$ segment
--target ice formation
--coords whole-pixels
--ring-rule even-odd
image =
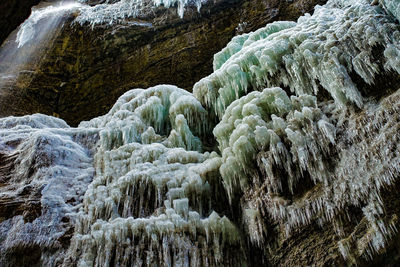
[[[316,8],[314,15],[300,18],[297,24],[274,23],[257,32],[237,37],[214,58],[214,72],[195,85],[194,94],[204,104],[215,112],[222,119],[214,130],[222,155],[221,175],[231,200],[240,196],[243,210],[243,222],[253,243],[263,247],[272,220],[279,223],[289,237],[293,230],[315,222],[321,225],[331,223],[342,240],[338,243],[342,254],[349,261],[362,257],[369,257],[382,250],[396,232],[397,217],[388,215],[383,208],[383,189],[394,186],[399,175],[398,124],[397,114],[399,107],[399,91],[375,104],[363,98],[354,81],[350,78],[354,72],[367,84],[373,84],[376,74],[392,71],[400,72],[398,59],[400,35],[398,24],[379,7],[364,1],[329,1],[325,6]],[[348,211],[349,207],[357,207],[362,210],[363,218],[360,223],[366,230],[362,236],[356,229],[348,236],[342,230],[343,216],[350,218]],[[316,98],[321,87],[327,90],[334,102],[325,100],[317,106]],[[261,88],[282,85],[295,96],[290,97],[280,88]],[[363,111],[357,113],[352,103]],[[395,10],[394,6],[388,6],[389,10]]]
[[[70,229],[74,222],[88,185],[93,179],[94,171],[91,147],[97,142],[98,137],[96,129],[72,129],[62,120],[42,115],[33,115],[18,118],[12,117],[0,119],[0,159],[7,163],[0,168],[0,183],[4,184],[0,188],[0,201],[12,204],[25,206],[24,213],[10,218],[2,219],[0,223],[0,262],[8,262],[11,266],[14,263],[6,261],[11,253],[20,253],[20,249],[37,247],[46,252],[63,248],[62,238]],[[53,266],[53,258],[42,258],[42,265]]]
[[[389,11],[388,12],[395,16],[399,21],[400,19],[400,10],[399,1],[397,0],[380,0],[380,2],[385,9]]]
[[[128,92],[121,97],[107,115],[81,124],[80,127],[94,127],[100,129],[100,141],[95,157],[96,175],[85,195],[84,206],[82,210],[68,258],[64,263],[67,266],[77,262],[79,266],[136,265],[150,265],[163,263],[167,266],[173,265],[196,266],[227,264],[232,261],[243,261],[240,234],[232,222],[225,216],[220,216],[212,210],[213,202],[217,196],[213,196],[211,189],[220,183],[218,171],[221,161],[216,152],[200,154],[201,142],[194,134],[203,135],[208,127],[205,110],[191,94],[174,86],[163,85],[145,90],[137,89]],[[233,252],[232,247],[238,248]]]
[[[211,202],[210,185],[216,180],[212,175],[218,174],[219,161],[215,154],[201,154],[197,152],[189,152],[182,149],[169,149],[160,144],[142,145],[138,143],[132,143],[104,154],[102,158],[97,154],[97,166],[102,165],[102,169],[96,171],[96,178],[85,194],[84,211],[78,224],[71,251],[72,258],[65,262],[66,266],[76,261],[81,265],[106,265],[111,264],[127,266],[132,265],[143,265],[147,266],[159,263],[168,265],[203,266],[208,264],[212,266],[222,263],[229,263],[228,256],[240,261],[240,244],[240,236],[235,226],[225,217],[221,217],[215,212],[210,213]],[[238,251],[229,251],[235,244]]]
[[[191,150],[201,150],[201,144],[199,138],[209,132],[211,127],[206,110],[201,105],[198,100],[194,98],[192,94],[175,86],[167,85],[162,85],[147,89],[135,89],[126,93],[120,97],[109,113],[104,116],[96,118],[88,122],[82,122],[80,127],[93,127],[102,129],[100,133],[103,148],[108,150],[133,142],[148,142],[158,140],[168,147],[176,147],[176,141],[184,148]],[[161,135],[168,135],[168,138],[161,138]]]
[[[258,92],[253,92],[233,102],[227,109],[220,123],[215,127],[214,132],[222,152],[222,164],[220,170],[226,188],[231,197],[240,195],[244,197],[243,207],[244,221],[252,241],[261,246],[268,231],[268,222],[261,218],[269,218],[280,223],[290,236],[292,230],[316,221],[322,225],[329,222],[333,223],[339,236],[343,234],[341,229],[340,214],[346,213],[348,207],[360,207],[366,219],[367,235],[356,238],[353,234],[349,237],[343,237],[341,244],[344,256],[348,256],[352,246],[357,246],[357,256],[370,256],[380,250],[396,231],[394,217],[387,218],[382,206],[382,190],[394,184],[400,173],[400,160],[397,145],[399,141],[399,128],[398,119],[391,116],[400,110],[400,90],[377,105],[368,104],[360,120],[360,114],[347,111],[343,114],[329,114],[335,122],[335,126],[317,105],[315,97],[306,95],[288,97],[281,88],[273,88]],[[333,110],[334,105],[323,106],[325,112]],[[306,195],[300,195],[305,186],[309,188]],[[341,132],[341,137],[336,136],[337,131]]]
[[[22,192],[26,184],[40,189],[42,214],[25,223],[23,215],[0,222],[1,257],[21,244],[33,242],[41,246],[55,248],[61,247],[57,240],[66,232],[67,224],[61,220],[66,217],[75,223],[75,231],[68,249],[62,248],[60,253],[43,259],[48,265],[109,266],[155,266],[242,266],[249,262],[248,249],[257,246],[267,255],[277,241],[276,230],[288,238],[303,227],[313,224],[323,227],[329,225],[334,229],[340,253],[350,264],[382,252],[397,233],[398,218],[396,213],[385,208],[390,200],[386,193],[399,184],[400,171],[399,130],[400,88],[392,88],[375,96],[369,94],[377,77],[400,72],[400,27],[394,16],[399,16],[396,1],[330,0],[325,6],[317,7],[313,15],[306,15],[297,22],[275,22],[255,32],[235,37],[214,59],[214,72],[195,85],[193,94],[171,85],[162,85],[146,89],[134,89],[121,96],[110,111],[105,115],[80,124],[78,128],[72,129],[61,120],[41,115],[0,119],[0,152],[0,161],[8,162],[0,172],[10,184],[0,188],[0,199]],[[96,6],[105,18],[120,19],[135,11],[139,1],[121,1]],[[122,5],[132,7],[112,18],[108,13]],[[219,148],[205,146],[214,136]],[[171,5],[176,2],[153,1],[157,4]],[[47,235],[33,235],[34,230]],[[182,7],[188,1],[180,1]]]
[[[236,36],[230,41],[226,47],[221,50],[221,51],[214,55],[213,66],[214,71],[220,69],[223,64],[230,58],[234,55],[239,52],[244,48],[259,40],[266,38],[272,34],[288,28],[294,27],[296,24],[295,22],[283,21],[279,21],[267,25],[267,26],[256,31],[248,34],[244,34]]]
[[[130,18],[135,18],[150,12],[152,7],[164,6],[166,9],[177,5],[177,11],[179,16],[183,18],[186,7],[190,5],[196,6],[199,12],[202,5],[208,0],[133,0],[121,0],[119,1],[106,1],[105,3],[92,6],[86,6],[82,8],[80,13],[76,20],[82,24],[88,22],[93,25],[107,23],[111,24],[116,22],[120,22]],[[87,3],[87,0],[78,0],[83,3]]]
[[[304,172],[309,172],[314,183],[321,182],[326,182],[326,168],[322,159],[327,156],[329,144],[335,144],[335,128],[317,107],[315,96],[304,95],[288,97],[281,88],[268,88],[261,92],[253,92],[232,103],[227,109],[220,123],[215,127],[214,132],[222,152],[222,164],[220,171],[230,195],[236,193],[239,188],[244,191],[248,189],[248,178],[257,176],[256,162],[258,152],[265,150],[258,160],[265,175],[265,181],[250,181],[254,184],[264,184],[268,193],[277,194],[283,191],[282,176],[286,181],[289,191],[293,194],[296,185],[304,174]],[[285,142],[290,144],[285,146]]]
[[[260,30],[242,37],[236,37],[227,47],[233,47],[227,56],[216,55],[215,70],[210,76],[204,78],[195,85],[193,91],[196,97],[207,107],[212,107],[221,119],[225,110],[233,101],[253,90],[261,90],[267,87],[281,86],[288,87],[292,93],[299,95],[303,94],[318,95],[321,88],[327,90],[336,103],[342,107],[349,103],[353,103],[359,107],[363,106],[363,98],[351,77],[352,72],[356,74],[368,84],[372,84],[376,75],[382,72],[392,70],[400,73],[400,66],[398,61],[400,33],[398,24],[378,6],[371,5],[368,1],[346,1],[332,0],[323,6],[316,6],[313,16],[307,15],[299,18],[297,24],[289,23],[279,23],[271,24]],[[244,39],[249,40],[243,43]]]

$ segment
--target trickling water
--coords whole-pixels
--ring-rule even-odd
[[[69,0],[59,0],[54,2],[42,2],[38,5],[32,8],[32,13],[28,19],[16,30],[9,36],[0,49],[0,88],[12,84],[22,74],[28,74],[36,69],[40,63],[42,57],[46,54],[46,50],[51,47],[52,43],[62,28],[62,26],[66,19],[68,14],[82,7],[82,4]]]
[[[22,47],[28,42],[35,38],[37,41],[42,39],[50,32],[54,31],[53,29],[57,28],[62,19],[64,14],[72,11],[81,7],[83,5],[78,3],[69,1],[61,0],[44,7],[37,7],[33,10],[31,15],[20,27],[18,32],[16,41],[18,44],[18,48]]]

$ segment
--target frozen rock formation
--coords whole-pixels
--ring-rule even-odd
[[[145,89],[133,89],[122,95],[107,114],[82,123],[76,128],[71,128],[62,120],[42,115],[0,119],[0,173],[4,179],[4,186],[0,187],[0,204],[9,199],[21,199],[22,204],[33,203],[24,194],[26,186],[36,188],[35,213],[11,214],[4,211],[0,223],[1,258],[10,265],[15,264],[18,249],[38,246],[42,252],[37,260],[41,265],[72,266],[232,266],[259,265],[284,266],[333,265],[387,265],[398,263],[400,200],[400,119],[400,85],[399,81],[400,25],[396,18],[397,1],[330,0],[325,6],[316,7],[315,13],[300,18],[298,22],[275,22],[255,32],[235,37],[214,59],[214,73],[195,84],[193,94],[172,85],[161,85]]]
[[[25,261],[41,262],[44,267],[54,265],[51,251],[66,249],[79,209],[88,186],[92,181],[94,173],[93,160],[93,148],[98,138],[98,131],[94,129],[71,129],[63,120],[38,114],[24,117],[9,117],[0,119],[0,181],[1,185],[0,190],[0,262],[12,266]],[[24,252],[33,250],[33,255]]]
[[[186,6],[190,4],[195,6],[199,12],[202,4],[208,0],[191,0],[193,1],[185,0],[121,0],[119,1],[107,1],[104,3],[93,6],[87,6],[81,9],[80,15],[75,19],[80,23],[85,23],[87,22],[93,25],[107,23],[112,24],[119,21],[123,21],[127,19],[142,16],[147,13],[152,12],[151,8],[161,6],[168,8],[177,5],[177,10],[179,17],[183,18]],[[90,2],[90,0],[79,0],[80,2],[85,3]]]
[[[322,88],[327,91],[337,104],[342,107],[348,103],[363,107],[363,97],[350,76],[354,72],[368,84],[372,84],[376,75],[382,72],[393,70],[399,73],[400,69],[398,58],[400,33],[398,25],[391,16],[386,15],[381,7],[372,5],[367,1],[329,1],[326,5],[317,7],[314,14],[301,17],[296,24],[292,23],[275,23],[246,36],[233,39],[227,47],[236,47],[226,56],[216,55],[214,64],[215,70],[211,75],[203,79],[194,86],[194,94],[203,104],[214,109],[221,119],[228,105],[251,90],[260,90],[266,87],[281,86],[288,87],[293,94],[308,94],[319,95]],[[223,49],[222,53],[227,54]]]
[[[240,234],[234,225],[226,216],[220,217],[212,208],[214,200],[211,189],[220,183],[218,172],[221,161],[216,152],[203,154],[193,150],[201,150],[201,141],[192,133],[205,134],[208,127],[205,110],[191,94],[174,86],[163,85],[145,90],[137,89],[130,91],[121,97],[107,115],[81,124],[80,127],[95,127],[100,129],[99,147],[95,156],[96,176],[85,194],[84,204],[69,253],[70,257],[63,263],[67,266],[76,262],[81,266],[92,265],[144,265],[149,266],[154,264],[196,266],[231,264],[238,262],[246,262],[242,251]]]
[[[380,2],[385,9],[391,14],[395,16],[399,21],[400,18],[400,11],[399,2],[396,0],[380,0]]]
[[[279,223],[287,236],[291,236],[292,231],[313,223],[320,225],[331,223],[340,240],[338,245],[342,255],[346,260],[357,262],[360,258],[373,258],[376,253],[381,252],[397,232],[397,217],[386,215],[383,198],[384,188],[394,187],[399,176],[398,139],[398,118],[387,114],[398,114],[398,91],[376,103],[363,97],[354,80],[354,73],[366,84],[373,84],[376,75],[393,71],[400,73],[398,62],[400,37],[398,24],[379,7],[367,1],[329,1],[327,5],[315,9],[314,15],[300,18],[297,24],[289,23],[274,23],[251,34],[235,37],[227,47],[214,57],[214,73],[195,84],[194,95],[205,105],[212,109],[222,119],[214,130],[222,155],[221,174],[230,199],[239,197],[243,213],[243,221],[252,242],[261,247],[269,246],[265,242],[274,222]],[[349,233],[343,230],[351,219],[353,210],[352,206],[360,210],[359,224]],[[327,90],[334,102],[324,100],[318,105],[315,97],[304,94],[313,94],[322,99],[327,98],[319,96],[321,88]],[[288,97],[284,91],[278,88],[247,93],[254,90],[283,84],[294,96]],[[396,15],[396,4],[387,2],[386,8]],[[359,231],[360,223],[364,229],[363,235]]]

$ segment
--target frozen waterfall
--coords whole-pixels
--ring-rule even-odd
[[[301,17],[297,22],[274,22],[254,32],[234,37],[223,50],[214,56],[214,72],[196,83],[191,93],[172,85],[160,85],[146,89],[133,89],[122,95],[107,114],[82,123],[76,128],[71,128],[63,120],[38,114],[22,117],[0,118],[0,161],[6,162],[0,173],[8,187],[0,187],[0,196],[24,198],[23,192],[29,185],[42,195],[37,200],[41,211],[32,218],[23,214],[0,222],[0,262],[12,250],[27,243],[34,243],[46,252],[41,259],[43,265],[54,266],[246,266],[250,261],[248,251],[257,248],[266,256],[278,241],[273,239],[278,228],[284,233],[278,236],[283,241],[303,227],[315,225],[323,229],[329,225],[334,229],[336,248],[349,264],[357,264],[358,259],[368,260],[381,253],[396,235],[398,230],[398,216],[384,208],[388,189],[398,186],[400,177],[400,88],[374,88],[378,77],[400,74],[400,46],[399,1],[329,0],[327,4],[316,8],[314,14]],[[90,7],[74,3],[67,5],[42,9],[23,24],[17,38],[20,47],[28,46],[34,25],[39,25],[42,15],[76,9],[82,10],[75,20],[82,23],[110,23],[137,15],[145,1],[124,0]],[[155,5],[171,6],[177,4],[180,17],[191,0],[149,1]],[[70,230],[72,237],[69,246],[62,246],[61,238]],[[193,1],[199,9],[204,1]],[[380,91],[377,97],[372,97],[372,90]],[[357,218],[350,213],[357,209]],[[206,147],[205,142],[216,143]]]

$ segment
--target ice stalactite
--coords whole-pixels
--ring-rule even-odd
[[[226,188],[230,196],[236,196],[254,191],[255,202],[262,205],[275,219],[282,219],[288,227],[298,226],[306,222],[300,217],[290,217],[291,214],[281,214],[282,208],[275,203],[267,208],[267,204],[257,198],[259,193],[261,198],[267,196],[279,203],[286,203],[281,196],[293,195],[300,184],[306,179],[311,179],[314,184],[322,183],[327,185],[330,181],[329,167],[325,161],[330,157],[330,146],[335,144],[336,128],[318,107],[314,96],[305,95],[288,97],[286,93],[280,88],[268,88],[261,92],[253,92],[233,102],[227,109],[220,123],[215,127],[214,132],[222,152],[222,164],[220,170]],[[260,232],[249,228],[251,239],[261,243]],[[258,213],[246,207],[244,215],[249,214],[253,217]],[[248,225],[258,225],[254,221]]]
[[[128,92],[121,96],[108,114],[94,119],[88,122],[82,122],[80,127],[91,127],[100,128],[101,141],[101,147],[108,150],[133,142],[151,142],[151,140],[158,140],[168,147],[175,147],[177,142],[183,147],[192,150],[201,150],[201,144],[199,138],[205,135],[211,128],[211,124],[206,111],[192,94],[175,86],[167,85],[161,85],[147,89],[135,89]],[[170,135],[170,138],[162,138],[161,135]]]
[[[193,148],[201,149],[201,142],[193,133],[204,134],[208,126],[204,109],[190,93],[176,87],[163,85],[145,90],[138,89],[130,91],[122,96],[107,115],[81,124],[80,127],[98,127],[100,131],[100,141],[95,157],[96,175],[85,195],[84,204],[69,253],[69,258],[63,263],[68,266],[74,262],[81,266],[134,265],[150,266],[154,264],[196,266],[229,264],[235,261],[245,263],[239,232],[227,217],[218,215],[212,208],[213,198],[211,188],[219,183],[218,170],[221,164],[221,160],[216,153],[189,151]]]
[[[272,34],[288,28],[294,27],[297,24],[294,22],[280,21],[269,24],[265,27],[251,33],[239,35],[234,37],[228,44],[228,45],[219,52],[214,55],[213,66],[214,71],[220,69],[225,62],[234,55],[239,52],[244,48],[261,39],[265,39]]]
[[[168,8],[177,4],[178,10],[178,15],[182,18],[184,14],[186,6],[189,5],[190,2],[194,3],[197,9],[197,11],[200,11],[202,4],[203,3],[207,1],[208,0],[196,0],[192,1],[186,0],[153,0],[154,5],[158,6],[162,5],[167,8]]]
[[[397,0],[379,0],[379,1],[386,10],[393,15],[399,20],[400,20],[400,2]]]
[[[222,118],[225,110],[232,102],[252,90],[262,90],[267,87],[284,86],[297,95],[305,94],[318,95],[321,88],[327,90],[338,106],[345,106],[349,103],[353,103],[360,108],[363,104],[363,98],[351,77],[351,73],[356,73],[368,84],[372,84],[376,75],[382,72],[392,70],[400,72],[400,66],[398,62],[400,33],[399,25],[378,6],[371,5],[368,1],[347,1],[331,0],[325,5],[316,7],[313,15],[307,15],[299,18],[297,24],[287,23],[280,23],[269,25],[265,28],[244,37],[237,37],[227,46],[230,51],[227,56],[217,56],[214,65],[217,69],[209,76],[204,78],[195,85],[193,92],[197,99],[203,104],[211,108]],[[248,39],[253,41],[241,46],[242,39]],[[271,34],[265,34],[277,27],[281,30]],[[265,33],[260,37],[260,31]]]
[[[266,151],[259,160],[267,177],[266,186],[268,192],[277,194],[284,190],[280,177],[285,176],[286,181],[289,191],[293,193],[296,185],[303,175],[303,172],[309,172],[314,182],[323,182],[327,178],[324,174],[325,168],[321,159],[328,154],[329,144],[335,144],[335,128],[317,107],[315,97],[307,95],[289,98],[281,88],[269,88],[261,92],[253,92],[232,103],[227,109],[225,114],[220,123],[215,127],[214,132],[222,152],[223,163],[220,170],[226,186],[230,194],[237,192],[237,186],[242,190],[248,189],[248,177],[257,177],[256,166],[257,154],[261,149]],[[274,173],[276,167],[284,169],[284,173]],[[258,184],[262,181],[255,181],[252,182]]]
[[[243,221],[252,242],[260,246],[265,245],[264,240],[272,221],[279,222],[289,237],[293,230],[315,222],[321,225],[332,223],[338,234],[343,239],[339,244],[344,257],[355,254],[355,258],[370,257],[385,247],[387,243],[396,232],[397,216],[386,216],[383,206],[383,190],[395,186],[400,175],[399,134],[399,118],[392,114],[398,114],[400,107],[400,90],[376,104],[368,103],[360,114],[351,109],[338,112],[333,104],[328,102],[318,108],[315,97],[306,95],[288,97],[280,87],[257,92],[253,92],[233,102],[227,109],[220,123],[215,127],[214,132],[222,152],[222,163],[220,170],[226,188],[230,196],[242,196]],[[348,213],[349,207],[359,207],[363,215],[363,224],[366,229],[364,235],[357,234],[344,235],[341,229],[341,216]],[[358,247],[355,253],[350,247]]]
[[[348,260],[371,257],[382,250],[397,231],[396,227],[397,219],[386,214],[383,207],[384,189],[395,186],[400,175],[399,140],[398,127],[399,90],[375,104],[371,99],[364,100],[351,76],[354,71],[367,84],[373,84],[376,75],[381,72],[399,71],[398,58],[400,38],[399,25],[380,8],[365,1],[329,1],[327,5],[317,8],[313,16],[302,17],[295,26],[287,24],[286,28],[260,39],[257,32],[255,40],[246,45],[249,36],[237,37],[214,59],[222,62],[214,62],[215,72],[195,85],[194,93],[197,98],[220,116],[222,121],[213,129],[223,156],[220,171],[230,198],[241,196],[240,202],[243,210],[243,224],[247,229],[251,241],[256,245],[263,246],[272,221],[279,223],[289,237],[293,230],[314,223],[321,225],[331,223],[342,240],[339,244],[342,254]],[[356,207],[361,210],[364,233],[346,235],[342,229],[343,216],[350,218],[349,207]],[[318,104],[316,99],[320,85],[329,92],[334,101],[324,101]],[[281,84],[286,85],[295,96],[289,97],[281,88],[261,88]],[[357,247],[356,252],[352,252],[352,247]]]
[[[97,129],[72,129],[62,120],[42,115],[32,115],[18,118],[12,117],[0,119],[0,145],[2,157],[6,163],[0,171],[0,177],[2,185],[0,189],[0,205],[14,204],[16,217],[1,210],[0,233],[1,247],[0,261],[13,265],[13,255],[21,254],[23,249],[40,249],[45,253],[51,251],[65,249],[66,244],[62,242],[63,237],[71,228],[74,222],[88,185],[92,180],[94,173],[92,153],[90,149],[98,140]],[[40,260],[43,265],[54,265],[54,261],[58,254],[54,258],[43,256]]]
[[[208,0],[197,0],[193,1],[185,0],[121,0],[119,1],[106,1],[106,3],[100,4],[93,6],[86,6],[82,8],[79,15],[76,20],[77,21],[82,24],[88,22],[93,25],[98,24],[108,23],[110,24],[123,21],[132,18],[136,18],[144,15],[150,12],[153,7],[163,6],[167,9],[176,5],[178,14],[182,18],[183,18],[185,10],[189,5],[194,5],[199,12],[202,5]],[[87,3],[87,0],[79,0],[83,3]]]
[[[399,143],[400,139],[399,128],[399,117],[395,115],[400,112],[400,89],[377,104],[370,104],[365,110],[361,117],[357,114],[348,114],[341,122],[341,127],[345,127],[345,135],[339,143],[339,160],[335,169],[336,179],[329,196],[336,204],[344,207],[350,204],[362,207],[366,228],[365,234],[360,237],[356,230],[349,236],[343,239],[341,243],[345,256],[353,257],[362,255],[372,260],[374,254],[383,249],[397,231],[398,223],[397,216],[384,208],[383,200],[385,196],[385,191],[399,183],[400,171],[400,160]],[[357,246],[357,250],[350,249]]]

